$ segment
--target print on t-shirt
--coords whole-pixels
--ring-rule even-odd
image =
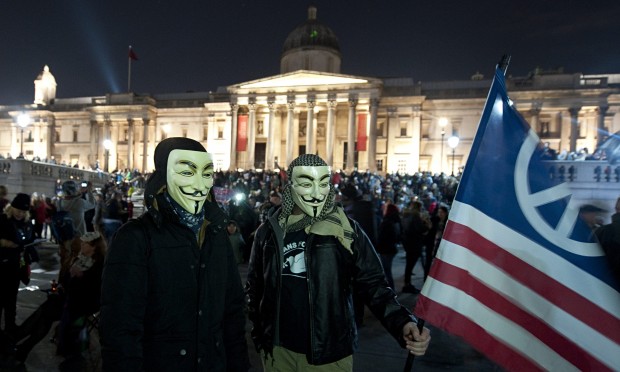
[[[293,241],[287,244],[284,248],[284,258],[282,276],[291,276],[299,278],[306,278],[305,254],[304,256],[305,248],[305,240],[299,241]]]

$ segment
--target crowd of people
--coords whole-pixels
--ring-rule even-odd
[[[418,328],[412,314],[398,302],[397,292],[417,294],[420,290],[412,285],[413,267],[421,261],[425,280],[442,237],[459,178],[442,174],[421,173],[380,175],[376,173],[332,171],[317,155],[301,155],[286,170],[264,171],[215,171],[211,155],[197,142],[184,138],[171,138],[160,143],[155,152],[155,172],[147,176],[131,172],[119,172],[100,190],[88,183],[64,182],[58,196],[49,197],[19,193],[8,201],[6,188],[0,185],[0,296],[4,326],[0,333],[3,350],[19,363],[24,363],[33,347],[59,322],[54,333],[58,352],[69,364],[78,361],[85,346],[84,329],[92,316],[100,317],[100,332],[104,370],[127,368],[160,370],[184,368],[190,370],[247,370],[249,365],[244,335],[246,315],[252,323],[251,336],[267,370],[292,370],[301,364],[352,369],[351,359],[356,346],[356,328],[363,324],[365,307],[373,313],[402,347],[415,355],[423,355],[430,341],[428,329]],[[60,262],[58,285],[50,288],[47,300],[20,325],[15,322],[19,282],[27,283],[29,266],[38,260],[35,241],[48,238],[58,243]],[[620,198],[612,225],[595,232],[601,241],[618,251],[617,217],[620,213]],[[145,214],[133,214],[131,194],[144,186]],[[406,252],[404,273],[392,273],[392,262],[400,250]],[[61,234],[55,219],[64,212],[71,223],[71,232]],[[237,264],[248,264],[248,276],[244,287],[239,275]],[[394,276],[404,277],[404,288],[396,290]]]

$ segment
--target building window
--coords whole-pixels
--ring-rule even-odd
[[[161,140],[163,140],[167,138],[167,132],[165,130],[161,130]]]
[[[187,138],[188,131],[186,130],[188,129],[182,129],[182,136],[186,138]]]
[[[399,174],[407,173],[407,160],[405,159],[399,159],[397,163],[397,170]]]
[[[408,125],[407,121],[401,121],[400,124],[400,136],[402,137],[406,137],[407,135],[407,125]]]
[[[386,125],[385,121],[377,121],[377,125],[376,132],[377,137],[385,137],[385,131]]]
[[[377,171],[381,171],[380,172],[384,170],[383,165],[383,159],[376,159],[376,165]]]
[[[224,129],[223,125],[219,124],[217,130],[217,138],[219,139],[223,139],[224,137]]]
[[[55,142],[60,142],[60,133],[59,131],[55,131]]]
[[[125,142],[128,142],[129,138],[129,131],[128,129],[124,129],[124,133],[123,137]]]
[[[78,132],[77,130],[73,130],[73,142],[78,142]]]
[[[208,139],[208,125],[205,125],[203,128],[203,141],[209,140]]]

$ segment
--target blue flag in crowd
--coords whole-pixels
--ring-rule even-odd
[[[614,280],[601,248],[593,239],[592,233],[579,217],[578,209],[567,185],[551,179],[540,161],[542,146],[538,137],[513,106],[507,94],[503,72],[497,68],[478,129],[435,261],[416,305],[415,314],[428,322],[449,332],[460,336],[497,363],[510,370],[620,370],[620,287]]]

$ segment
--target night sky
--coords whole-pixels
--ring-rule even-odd
[[[132,45],[139,60],[132,63],[132,91],[141,94],[173,93],[215,90],[219,87],[278,74],[281,49],[288,34],[307,18],[307,6],[312,4],[318,7],[317,19],[332,28],[339,39],[342,55],[342,73],[373,77],[410,77],[418,81],[467,79],[478,71],[491,78],[496,63],[504,53],[513,55],[508,75],[523,76],[538,66],[546,70],[561,67],[569,73],[620,73],[620,0],[495,0],[460,1],[376,0],[266,0],[262,1],[240,0],[2,0],[0,4],[0,105],[32,104],[34,93],[33,81],[46,64],[57,79],[57,98],[103,95],[127,90],[128,46]]]

